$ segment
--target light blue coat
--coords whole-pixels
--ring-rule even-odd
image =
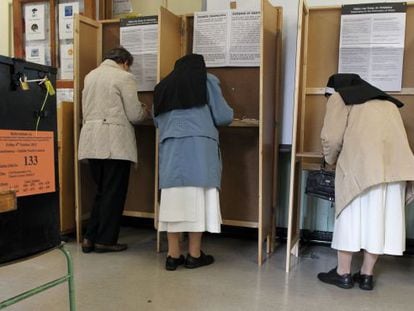
[[[178,109],[158,115],[154,120],[155,125],[159,130],[159,188],[182,187],[186,186],[199,187],[213,187],[220,188],[222,167],[221,158],[219,147],[219,137],[217,126],[226,125],[230,124],[233,119],[233,111],[226,102],[221,92],[219,81],[213,74],[207,74],[208,105],[186,109]]]

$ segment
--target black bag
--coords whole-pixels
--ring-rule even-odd
[[[325,162],[324,160],[319,171],[310,171],[307,179],[305,193],[310,196],[317,197],[331,202],[335,202],[335,171],[329,171],[325,170]]]

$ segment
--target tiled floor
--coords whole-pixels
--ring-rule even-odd
[[[131,310],[226,310],[255,310],[259,311],[274,310],[319,310],[412,310],[414,303],[414,257],[382,257],[377,266],[377,278],[376,288],[371,292],[365,292],[356,287],[350,290],[345,290],[323,284],[317,280],[316,274],[321,271],[326,271],[336,265],[335,252],[328,247],[318,246],[302,248],[301,255],[292,272],[287,275],[284,270],[285,251],[284,244],[259,268],[256,262],[256,242],[251,239],[239,239],[217,235],[206,237],[204,247],[205,251],[214,255],[217,262],[210,266],[192,270],[181,268],[173,272],[164,270],[165,253],[157,254],[155,250],[155,234],[152,230],[127,227],[122,230],[121,241],[129,243],[130,249],[124,253],[101,254],[83,254],[79,246],[72,242],[67,245],[74,258],[77,308],[82,311]],[[57,250],[44,255],[21,263],[0,268],[0,301],[20,292],[63,275],[65,271],[65,259]],[[46,292],[30,298],[11,307],[6,310],[68,310],[67,285],[61,285]],[[360,259],[355,259],[355,270]]]

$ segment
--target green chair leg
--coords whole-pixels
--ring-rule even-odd
[[[0,309],[5,308],[25,299],[47,290],[48,289],[58,285],[65,282],[68,282],[69,291],[69,295],[70,311],[76,311],[75,296],[74,286],[73,269],[73,265],[72,258],[69,252],[65,248],[63,243],[57,248],[65,255],[67,263],[67,275],[55,280],[49,282],[18,295],[8,299],[0,302]]]

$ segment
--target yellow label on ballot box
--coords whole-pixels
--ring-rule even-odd
[[[14,190],[17,197],[44,193],[55,192],[55,177],[54,156],[53,131],[32,131],[10,130],[0,130],[0,191]]]

